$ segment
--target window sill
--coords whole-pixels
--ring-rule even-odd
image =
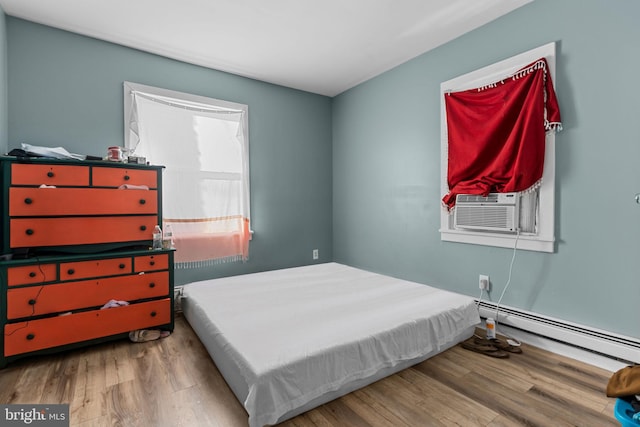
[[[478,232],[440,229],[441,239],[443,241],[472,244],[487,246],[510,248],[514,247],[516,236],[515,234],[505,234],[485,232]],[[517,245],[517,249],[551,253],[555,251],[554,239],[544,239],[539,236],[521,234],[518,239]]]

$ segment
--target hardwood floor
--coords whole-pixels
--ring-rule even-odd
[[[282,427],[328,426],[555,426],[619,426],[613,415],[614,399],[607,398],[604,391],[611,372],[525,345],[524,354],[512,354],[509,359],[494,359],[457,346],[422,363],[283,423]],[[183,317],[177,316],[175,332],[170,337],[146,343],[133,343],[123,340],[54,355],[35,357],[16,361],[0,372],[0,402],[32,404],[70,403],[70,425],[92,427],[106,426],[141,427],[186,426],[247,426],[247,415],[226,384],[199,340]]]

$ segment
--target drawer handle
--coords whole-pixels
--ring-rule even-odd
[[[29,277],[32,278],[36,277],[36,273],[32,271],[32,272],[29,273]]]
[[[34,230],[32,229],[28,229],[24,232],[28,235],[29,235],[29,236],[34,234]]]
[[[140,225],[140,230],[142,231],[146,231],[146,227],[147,226],[143,225],[141,227]]]
[[[141,199],[140,198],[139,203],[142,205],[146,204],[146,200],[145,199]]]
[[[25,198],[24,203],[28,205],[32,204],[32,202],[33,202],[31,198]]]
[[[149,287],[152,288],[156,287],[155,286],[155,284],[156,283],[153,282],[149,283]]]
[[[28,302],[29,305],[34,305],[36,304],[36,300],[34,299],[30,299]]]
[[[27,333],[26,339],[29,340],[33,340],[35,337],[35,335],[31,333],[29,333],[28,335]]]
[[[121,263],[120,265],[119,263],[119,268],[122,269],[124,269],[126,267],[125,264]]]
[[[150,265],[153,266],[155,265],[155,261],[150,261]]]
[[[126,175],[124,177],[125,182],[126,181],[130,180],[130,176]]]
[[[73,269],[68,269],[67,273],[70,275],[73,275],[75,272],[75,270]]]
[[[156,317],[157,313],[154,311],[153,311],[150,313],[151,317]]]
[[[48,173],[47,171],[47,176],[50,178],[54,177],[54,175],[55,175],[53,171],[49,171]]]

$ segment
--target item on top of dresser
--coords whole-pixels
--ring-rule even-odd
[[[164,227],[163,237],[162,242],[163,240],[163,249],[173,249],[174,247],[173,235],[172,231],[172,227],[170,223],[167,223]]]
[[[154,250],[157,249],[162,249],[163,247],[163,237],[162,230],[159,225],[154,226],[153,237],[153,243],[152,247]]]
[[[85,160],[86,156],[69,152],[62,147],[49,147],[37,146],[23,143],[21,144],[23,151],[24,149],[27,153],[49,158],[62,159],[66,159]]]
[[[107,160],[113,161],[120,162],[124,161],[124,151],[122,147],[118,146],[112,146],[108,148],[108,151]]]
[[[7,153],[7,156],[11,156],[16,157],[19,159],[28,159],[32,157],[39,157],[39,156],[28,152],[22,149],[16,149],[13,149]]]
[[[145,157],[137,156],[128,156],[127,162],[129,163],[138,164],[146,164],[146,159]]]

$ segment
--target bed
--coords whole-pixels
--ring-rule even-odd
[[[424,360],[472,336],[480,320],[476,306],[471,297],[335,263],[326,263],[196,282],[183,286],[182,306],[184,315],[206,348],[228,384],[249,415],[249,426],[254,427],[276,424]]]

